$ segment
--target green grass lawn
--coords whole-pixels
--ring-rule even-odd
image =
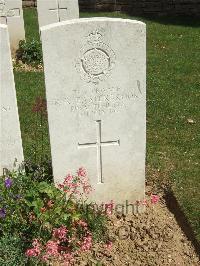
[[[199,241],[200,241],[200,128],[200,79],[199,72],[200,52],[199,48],[200,38],[200,28],[198,20],[176,19],[167,18],[158,20],[137,18],[147,23],[147,179],[157,184],[165,183],[172,181],[173,190],[178,201],[181,207],[189,221]],[[32,105],[36,96],[44,96],[44,78],[43,73],[16,72],[15,76],[24,148],[26,159],[34,158],[34,151],[41,153],[41,148],[36,149],[35,136],[35,125],[37,120],[36,116],[32,111]],[[25,15],[26,33],[27,39],[35,38],[39,38],[36,11],[33,9],[26,9],[24,13]],[[105,16],[131,18],[126,15],[117,13],[82,13],[81,17],[98,16]],[[47,124],[45,121],[44,140],[45,146],[43,150],[49,156],[50,152],[49,145]],[[42,141],[41,137],[37,137],[39,145]],[[187,119],[191,119],[194,123],[189,123]]]

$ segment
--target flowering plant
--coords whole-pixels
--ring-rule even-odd
[[[65,177],[64,181],[56,187],[53,183],[45,181],[42,179],[35,179],[30,173],[20,172],[14,172],[2,177],[0,180],[0,238],[10,234],[20,237],[23,243],[25,256],[31,261],[45,263],[55,260],[61,262],[65,262],[65,265],[72,263],[77,255],[90,249],[94,241],[99,240],[103,240],[107,241],[106,236],[106,229],[105,225],[106,217],[103,213],[90,208],[86,208],[87,195],[92,191],[86,172],[84,168],[79,168],[75,175],[69,174]]]
[[[18,226],[22,224],[21,228],[25,229],[27,221],[24,215],[24,214],[27,210],[23,195],[24,195],[24,190],[29,189],[29,185],[32,185],[27,183],[22,173],[20,171],[19,173],[13,172],[12,175],[8,175],[1,178],[0,181],[0,236],[9,234],[11,232],[14,234],[18,232]]]

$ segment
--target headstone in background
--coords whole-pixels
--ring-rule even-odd
[[[22,0],[0,0],[0,24],[4,24],[8,26],[10,41],[11,51],[15,51],[18,47],[19,42],[20,40],[24,40],[25,38],[24,22],[23,17]]]
[[[55,23],[71,19],[79,18],[79,9],[78,0],[38,0],[37,3],[38,16],[39,26],[40,27],[54,23]]]
[[[0,174],[2,174],[4,168],[12,170],[22,163],[23,159],[23,152],[21,136],[19,120],[17,104],[16,96],[12,62],[10,49],[8,29],[6,25],[0,25],[0,87],[0,105],[1,109],[0,116]]]
[[[145,24],[139,21],[103,18],[92,18],[75,20],[47,26],[41,28],[45,72],[49,125],[54,176],[55,182],[59,184],[69,171],[74,171],[82,166],[86,168],[94,191],[90,198],[98,203],[112,201],[122,204],[127,200],[131,202],[144,199],[145,179],[146,118],[146,35]]]

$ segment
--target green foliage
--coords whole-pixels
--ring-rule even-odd
[[[90,229],[93,234],[93,239],[98,242],[101,241],[107,242],[109,240],[107,227],[106,226],[108,221],[108,217],[106,215],[102,215],[102,211],[101,207],[97,209],[93,207],[97,205],[88,204],[86,207],[86,208],[83,212],[83,219],[87,221]],[[83,207],[85,208],[85,206],[81,206],[81,208]]]
[[[32,183],[31,179],[27,176],[22,173],[12,173],[11,177],[5,177],[0,179],[0,196],[1,194],[0,203],[0,235],[8,235],[12,233],[13,236],[21,234],[22,231],[29,227],[28,222],[26,218],[26,213],[28,210],[26,205],[24,201],[24,195],[25,191],[31,189]],[[6,181],[8,185],[10,179],[10,187],[6,187]]]
[[[34,40],[28,41],[23,40],[19,42],[19,47],[16,53],[16,56],[17,60],[21,60],[23,63],[35,66],[42,64],[42,49],[41,44],[39,41],[32,39]]]
[[[27,265],[26,263],[27,259],[23,253],[23,248],[21,239],[15,236],[15,237],[8,235],[7,236],[0,238],[0,265],[3,266],[23,266]]]
[[[23,11],[23,13],[25,24],[26,40],[29,40],[27,41],[34,39],[39,41],[40,39],[39,29],[37,13],[37,9],[35,8],[25,8]]]
[[[34,163],[34,164],[29,161],[25,161],[24,166],[27,174],[29,174],[33,177],[31,178],[40,182],[43,181],[51,183],[53,182],[53,178],[52,165],[51,160],[50,160],[47,158],[45,159],[39,163],[38,164]]]
[[[10,254],[11,258],[8,258],[8,266],[11,260],[17,259],[17,253],[24,253],[28,249],[32,255],[31,245],[36,238],[41,247],[41,253],[44,252],[45,246],[48,241],[57,245],[59,239],[55,240],[54,231],[60,228],[66,230],[68,238],[75,239],[71,242],[64,241],[60,242],[61,248],[65,244],[67,249],[71,250],[72,254],[75,250],[80,249],[82,242],[85,246],[84,238],[88,237],[89,242],[92,235],[93,241],[107,241],[106,221],[106,217],[102,211],[95,210],[87,205],[83,195],[84,189],[89,187],[88,181],[82,168],[79,175],[68,175],[63,183],[59,185],[59,190],[54,184],[50,178],[45,180],[48,175],[43,168],[40,174],[29,166],[24,168],[29,171],[8,172],[0,180],[0,245],[4,245],[4,242],[9,243],[10,234],[15,240],[10,248],[14,250]],[[35,259],[30,255],[29,265],[37,265],[37,260],[40,254]],[[18,248],[15,249],[15,244],[19,242]],[[23,255],[19,259],[23,261]],[[21,265],[20,262],[15,265]],[[40,167],[35,168],[40,170]]]

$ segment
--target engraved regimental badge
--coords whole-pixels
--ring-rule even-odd
[[[99,82],[104,80],[111,72],[115,64],[115,54],[111,48],[106,44],[103,41],[103,34],[100,30],[96,30],[92,32],[86,37],[86,44],[81,48],[80,53],[80,57],[77,62],[76,67],[77,71],[80,73],[81,77],[84,81],[89,82],[96,84],[100,83]]]

